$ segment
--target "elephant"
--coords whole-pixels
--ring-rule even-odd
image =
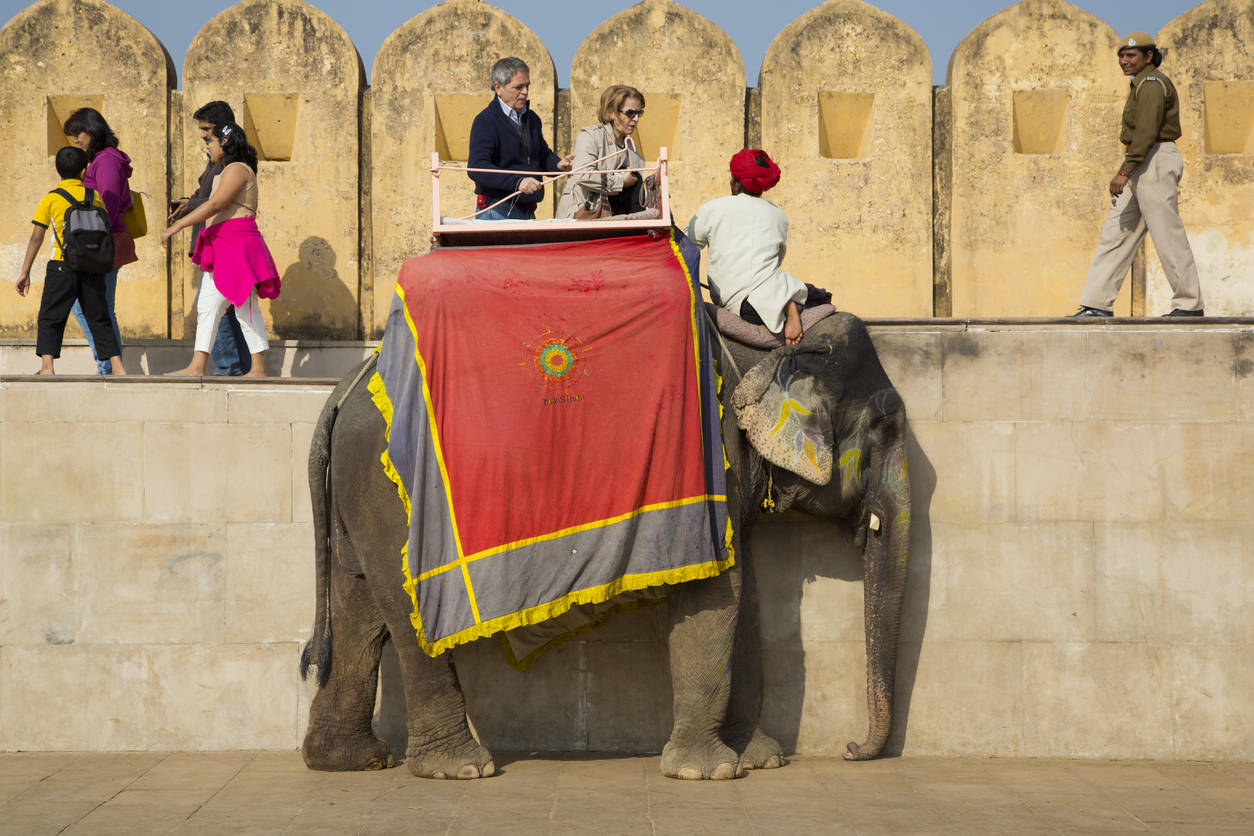
[[[869,730],[865,741],[848,745],[842,757],[862,761],[880,755],[891,730],[898,633],[906,579],[910,517],[905,408],[879,361],[864,324],[852,314],[837,312],[807,330],[800,346],[769,351],[723,340],[720,399],[726,404],[741,375],[761,361],[787,355],[796,368],[812,374],[832,420],[833,458],[840,466],[822,487],[766,462],[748,442],[730,405],[722,411],[728,505],[734,528],[735,565],[719,575],[670,587],[668,651],[673,684],[674,726],[662,753],[661,772],[679,780],[739,778],[747,770],[782,766],[786,760],[779,744],[759,727],[764,692],[760,626],[749,535],[764,503],[850,522],[863,553]],[[313,633],[301,656],[301,675],[316,666],[318,686],[301,752],[308,767],[320,770],[361,770],[391,767],[396,762],[371,726],[382,645],[394,636],[407,706],[407,767],[418,777],[472,779],[495,774],[492,754],[472,736],[452,654],[429,658],[414,640],[399,556],[407,536],[407,518],[396,488],[379,466],[387,428],[366,387],[374,358],[345,377],[330,395],[316,424],[308,460],[316,554],[316,613]]]

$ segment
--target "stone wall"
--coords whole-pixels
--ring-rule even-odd
[[[371,313],[366,318],[372,334],[382,334],[402,260],[429,251],[432,222],[431,153],[438,151],[442,160],[463,165],[467,163],[470,125],[477,114],[493,100],[489,71],[494,60],[483,57],[512,55],[522,58],[530,68],[532,108],[541,117],[551,144],[557,75],[551,58],[540,39],[518,20],[481,0],[447,0],[412,18],[385,41],[376,57],[372,72],[370,145],[372,153],[370,223],[379,233],[372,236],[373,282],[368,294]],[[449,171],[440,178],[442,210],[446,216],[467,216],[475,211],[473,184],[465,172]],[[538,216],[551,216],[552,202],[540,206]]]
[[[1186,162],[1179,203],[1203,284],[1204,301],[1208,310],[1245,313],[1254,311],[1254,226],[1245,207],[1254,205],[1254,64],[1250,47],[1254,42],[1254,4],[1232,0],[1214,0],[1194,6],[1164,27],[1159,40],[1171,45],[1167,67],[1180,95],[1182,137],[1177,143]],[[1161,310],[1170,306],[1171,291],[1150,243],[1147,264],[1147,302],[1152,309]]]
[[[950,57],[948,84],[929,93],[930,57],[919,36],[898,19],[859,0],[829,0],[779,28],[761,68],[760,88],[747,91],[740,51],[716,24],[671,0],[645,0],[608,18],[582,41],[563,91],[545,45],[521,22],[481,0],[447,0],[419,14],[388,37],[376,56],[369,90],[353,46],[340,26],[303,0],[245,0],[206,23],[185,56],[182,90],[168,54],[142,25],[103,0],[39,0],[0,29],[0,169],[10,173],[10,199],[0,211],[0,272],[12,276],[22,260],[33,205],[55,181],[49,158],[61,140],[56,126],[72,108],[89,102],[102,108],[136,162],[135,186],[149,194],[156,229],[167,192],[187,192],[203,163],[189,114],[212,97],[230,101],[263,151],[261,224],[285,276],[285,294],[267,307],[277,336],[288,338],[372,338],[381,332],[400,262],[430,247],[430,153],[460,162],[474,113],[490,100],[489,67],[497,55],[516,52],[532,65],[532,103],[557,151],[567,152],[572,132],[590,121],[603,87],[625,81],[645,91],[649,107],[638,129],[647,155],[669,146],[676,221],[683,225],[699,203],[726,191],[725,160],[746,141],[760,142],[784,164],[784,180],[771,195],[793,219],[787,265],[805,280],[832,289],[839,304],[863,316],[1056,316],[1074,309],[1107,207],[1106,185],[1120,158],[1116,131],[1127,84],[1113,56],[1116,34],[1107,24],[1063,0],[1024,0],[975,27]],[[1254,314],[1254,236],[1247,208],[1254,196],[1254,14],[1245,0],[1206,0],[1163,27],[1158,41],[1170,49],[1164,68],[1181,92],[1185,169],[1180,208],[1197,253],[1208,314]],[[180,338],[191,331],[196,280],[179,240],[166,255],[155,234],[139,242],[140,262],[123,270],[117,309],[124,335]],[[1127,283],[1115,310],[1136,315],[1165,313],[1170,296],[1150,246],[1146,279]],[[38,266],[33,298],[0,310],[0,336],[32,335],[43,274]],[[471,212],[469,178],[452,171],[442,179],[445,215]],[[243,65],[217,60],[242,48],[251,56]]]
[[[1126,91],[1113,49],[1120,35],[1098,19],[1061,0],[1025,0],[984,21],[961,42],[950,59],[947,84],[951,105],[951,227],[952,315],[961,316],[1064,315],[1075,308],[1109,202],[1106,187],[1120,160],[1117,127]],[[1126,282],[1116,307],[1119,315],[1129,315],[1130,285]]]
[[[808,207],[790,214],[788,269],[807,281],[832,290],[837,306],[868,316],[926,317],[932,314],[932,269],[931,64],[929,52],[919,36],[896,18],[859,0],[829,0],[786,26],[769,46],[761,71],[761,142],[786,173],[768,197],[782,207]]]
[[[1254,451],[1254,332],[1249,325],[1182,327],[1156,322],[1091,326],[872,325],[872,339],[910,414],[914,537],[899,661],[898,724],[889,748],[910,754],[1244,760],[1254,758],[1254,727],[1247,710],[1254,679],[1254,527],[1247,512],[1254,494],[1248,463]],[[312,537],[304,463],[313,423],[331,384],[312,380],[264,384],[0,380],[0,750],[287,749],[298,747],[311,693],[295,671],[313,616]],[[792,514],[762,521],[754,536],[767,653],[766,726],[791,751],[832,754],[865,732],[861,570],[847,532],[833,524]],[[670,728],[662,607],[623,616],[549,653],[526,675],[507,668],[494,641],[455,651],[472,719],[485,742],[504,750],[657,751]],[[395,661],[386,660],[380,726],[390,742],[404,741]]]

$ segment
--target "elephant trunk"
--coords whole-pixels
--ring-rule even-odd
[[[873,452],[875,481],[870,491],[864,559],[864,604],[867,668],[867,686],[869,729],[866,741],[860,744],[850,742],[843,757],[848,760],[867,760],[877,757],[883,749],[892,728],[894,686],[901,614],[908,568],[910,520],[910,497],[905,448],[905,419],[903,410],[895,416],[886,416],[887,444],[876,444]]]

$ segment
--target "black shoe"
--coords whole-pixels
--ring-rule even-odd
[[[1205,315],[1203,309],[1194,310],[1192,311],[1180,309],[1175,309],[1162,316],[1167,317],[1202,317]]]
[[[1095,317],[1113,317],[1113,312],[1087,306],[1081,306],[1080,310],[1074,314],[1070,315],[1070,318]]]

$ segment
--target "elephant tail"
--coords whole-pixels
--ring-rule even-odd
[[[850,742],[843,756],[848,760],[869,760],[882,753],[892,728],[894,690],[901,616],[908,569],[911,504],[906,453],[906,414],[894,390],[886,390],[877,400],[879,415],[872,428],[872,484],[868,489],[867,512],[864,517],[864,596],[869,730],[866,740],[860,744]]]
[[[357,369],[356,374],[341,381],[326,401],[315,426],[309,452],[308,467],[314,534],[316,581],[316,603],[314,624],[310,639],[303,648],[300,661],[300,678],[306,679],[310,665],[316,665],[318,686],[325,686],[329,679],[332,661],[332,630],[330,600],[331,588],[331,534],[334,511],[330,472],[332,433],[340,407],[362,379],[374,369],[376,356],[372,356]]]

